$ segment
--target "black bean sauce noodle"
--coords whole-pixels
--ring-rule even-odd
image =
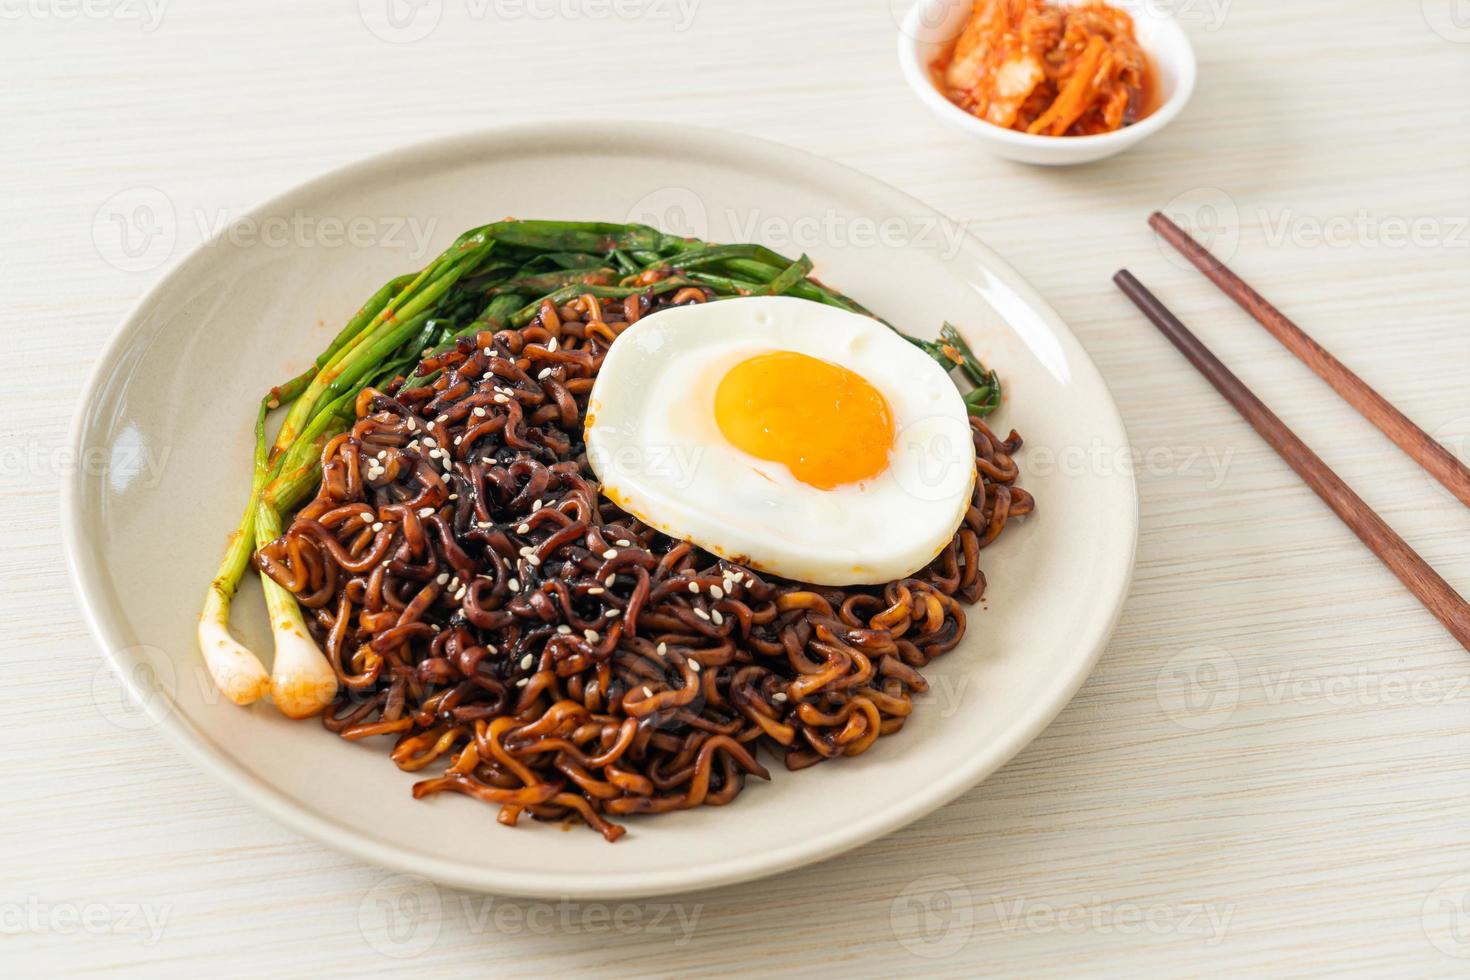
[[[605,304],[589,295],[557,309],[548,302],[526,328],[485,332],[420,365],[432,383],[397,382],[359,397],[356,424],[324,447],[321,488],[281,537],[257,553],[258,566],[297,597],[342,686],[323,723],[346,740],[394,735],[393,761],[403,770],[443,769],[413,787],[415,797],[451,790],[499,806],[499,820],[579,818],[611,841],[624,832],[613,818],[730,803],[750,775],[770,778],[757,757],[761,744],[778,753],[791,771],[866,751],[880,736],[900,731],[926,683],[919,669],[957,645],[967,627],[964,605],[978,601],[987,586],[977,556],[1015,518],[1033,511],[1033,497],[1015,485],[1020,437],[997,438],[978,417],[970,419],[979,472],[970,506],[952,541],[928,567],[910,578],[875,587],[819,588],[764,575],[657,532],[603,498],[583,451],[583,413],[602,358],[621,330],[655,309],[710,299],[694,288]]]

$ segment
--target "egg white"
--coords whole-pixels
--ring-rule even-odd
[[[951,539],[970,503],[976,462],[965,405],[953,381],[933,359],[872,318],[790,297],[753,297],[668,309],[644,318],[622,334],[607,354],[590,397],[586,433],[589,461],[609,498],[650,525],[723,557],[791,579],[822,585],[875,584],[903,578],[927,566]],[[727,442],[714,416],[714,394],[725,373],[743,360],[770,351],[794,351],[835,363],[861,375],[887,398],[897,432],[886,471],[871,480],[821,491],[796,479],[784,464],[758,459]]]

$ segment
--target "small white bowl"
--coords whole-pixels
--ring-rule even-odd
[[[1133,16],[1138,39],[1158,74],[1159,107],[1141,121],[1111,133],[1089,136],[1040,136],[1010,130],[988,123],[953,104],[936,85],[929,67],[948,43],[959,35],[971,11],[973,0],[917,0],[902,22],[899,37],[899,60],[906,79],[922,102],[944,121],[969,133],[998,156],[1032,164],[1059,166],[1086,163],[1120,154],[1164,127],[1177,116],[1191,97],[1197,77],[1197,61],[1190,41],[1174,15],[1154,0],[1108,0]]]

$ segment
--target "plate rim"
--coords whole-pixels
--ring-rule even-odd
[[[608,882],[603,876],[550,871],[530,873],[459,864],[360,832],[317,814],[213,747],[166,692],[140,690],[116,617],[92,599],[100,572],[85,561],[81,536],[84,468],[74,468],[61,485],[60,502],[63,552],[81,613],[106,662],[155,726],[191,763],[239,797],[295,832],[374,866],[477,892],[540,898],[596,900],[643,898],[726,886],[817,863],[893,832],[941,808],[1000,769],[1054,721],[1091,674],[1116,627],[1129,593],[1136,562],[1139,507],[1136,478],[1130,470],[1117,475],[1128,488],[1128,545],[1106,620],[1087,640],[1087,652],[1073,671],[1031,706],[1023,721],[976,758],[978,764],[956,770],[931,793],[815,841],[801,840],[768,851],[755,863],[729,859],[668,871],[622,875]],[[844,163],[773,140],[709,127],[635,119],[572,118],[475,128],[408,143],[335,166],[292,185],[251,208],[171,262],[127,312],[97,356],[83,385],[68,428],[67,445],[76,459],[84,447],[89,411],[110,368],[144,325],[142,313],[177,282],[199,254],[222,239],[236,222],[266,217],[289,199],[398,161],[457,152],[474,144],[530,142],[571,129],[589,136],[601,131],[625,136],[634,127],[665,143],[669,138],[731,143],[797,160],[807,168],[833,168],[961,231],[966,245],[983,259],[984,269],[1020,297],[1071,350],[1074,369],[1088,372],[1106,397],[1106,418],[1099,419],[1125,451],[1131,444],[1113,393],[1089,354],[1058,312],[1003,258],[965,227],[907,192]]]

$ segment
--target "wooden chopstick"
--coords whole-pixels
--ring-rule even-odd
[[[1470,605],[1319,458],[1204,345],[1172,313],[1126,269],[1115,274],[1114,281],[1125,294],[1237,410],[1268,443],[1466,649],[1470,651]]]
[[[1470,469],[1355,374],[1225,265],[1163,214],[1155,212],[1149,219],[1150,225],[1169,243],[1358,411],[1464,504],[1470,507]]]

